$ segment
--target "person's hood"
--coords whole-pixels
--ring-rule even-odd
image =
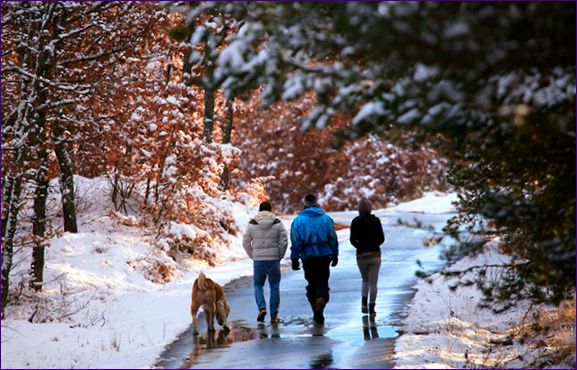
[[[325,215],[325,212],[321,209],[317,207],[308,207],[304,209],[300,214],[305,216],[308,217],[319,217]]]
[[[274,223],[277,218],[272,212],[266,211],[260,211],[251,221],[252,224],[256,223],[257,226],[262,229],[270,229]]]

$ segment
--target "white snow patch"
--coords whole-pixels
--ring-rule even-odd
[[[454,203],[458,200],[458,193],[452,193],[446,194],[438,192],[425,192],[422,198],[407,202],[391,208],[387,209],[391,211],[402,212],[425,213],[448,213],[456,211]]]
[[[352,125],[357,125],[364,121],[372,118],[381,116],[385,114],[385,110],[382,102],[369,102],[364,105],[355,116],[352,121]]]
[[[419,63],[416,66],[413,78],[417,81],[420,82],[436,77],[439,73],[439,68],[434,66],[432,67],[424,65]]]

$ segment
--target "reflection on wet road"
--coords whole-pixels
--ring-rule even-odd
[[[326,323],[322,326],[314,324],[310,307],[305,296],[305,282],[302,271],[282,270],[280,324],[273,324],[256,322],[257,311],[254,299],[251,277],[239,278],[225,287],[227,297],[231,307],[229,322],[232,331],[226,335],[220,330],[210,336],[203,325],[199,327],[201,335],[193,338],[190,329],[181,334],[161,355],[154,367],[164,368],[393,368],[394,340],[398,335],[394,328],[399,313],[413,293],[410,287],[415,279],[414,273],[418,269],[417,260],[427,269],[436,269],[443,263],[438,259],[439,249],[422,247],[422,238],[428,234],[422,230],[407,228],[396,223],[399,218],[412,221],[415,217],[440,230],[450,214],[434,215],[390,213],[376,213],[381,218],[386,236],[379,279],[379,295],[377,299],[377,316],[373,318],[360,313],[360,275],[356,266],[355,251],[348,241],[349,231],[345,230],[339,232],[340,252],[339,265],[331,269],[330,288],[330,300],[325,310]],[[355,214],[340,214],[336,222],[348,223]],[[203,318],[199,318],[199,323],[204,323]]]

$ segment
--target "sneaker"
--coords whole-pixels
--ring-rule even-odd
[[[281,319],[277,316],[272,316],[270,319],[271,324],[277,324],[281,322]]]
[[[264,309],[261,309],[257,317],[257,321],[260,322],[264,322],[265,317],[267,313],[268,312]]]
[[[375,316],[376,314],[375,308],[375,304],[369,304],[369,310],[370,316]]]

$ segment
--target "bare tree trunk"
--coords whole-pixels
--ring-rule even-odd
[[[75,194],[73,172],[73,163],[68,149],[63,137],[64,131],[60,125],[55,124],[54,129],[55,142],[56,142],[55,152],[61,171],[60,182],[60,186],[62,197],[62,204],[64,224],[64,230],[68,232],[76,233],[78,232],[76,215]]]
[[[160,188],[159,190],[160,182],[158,178],[157,179],[155,183],[154,191],[155,197],[155,204],[158,208],[160,193]]]
[[[35,244],[32,255],[30,287],[39,292],[42,288],[43,280],[46,222],[46,207],[49,183],[48,174],[48,150],[47,146],[48,138],[46,127],[46,110],[35,110],[31,118],[30,145],[31,149],[35,150],[38,163],[35,178],[36,187],[34,198],[34,213],[32,225],[32,230]],[[33,105],[37,107],[44,105],[48,99],[49,89],[41,80],[51,80],[54,72],[54,51],[44,47],[49,41],[50,34],[56,34],[59,21],[53,12],[56,7],[52,6],[49,10],[45,24],[52,32],[47,32],[41,28],[40,36],[42,40],[39,44],[41,52],[36,63],[36,75],[40,77],[34,81],[34,91],[38,92]]]
[[[37,170],[35,180],[36,186],[33,205],[34,214],[32,222],[32,232],[35,244],[32,253],[31,274],[31,279],[29,284],[32,289],[38,291],[42,290],[43,278],[45,243],[46,221],[46,207],[48,192],[49,181],[47,175],[47,166],[48,154],[44,145],[40,145],[37,149],[41,162],[40,166]]]
[[[116,167],[113,180],[111,197],[116,211],[118,211],[117,201],[119,185],[119,178],[120,176],[118,172],[118,168],[119,167],[115,166]]]
[[[38,168],[36,175],[36,188],[34,198],[34,214],[32,228],[35,244],[32,255],[33,258],[31,266],[31,276],[30,287],[37,291],[42,290],[43,278],[45,244],[46,220],[46,207],[49,183],[47,169],[48,157],[47,148],[42,144],[37,147],[39,151],[38,155],[40,158],[40,168]]]
[[[215,94],[214,89],[210,88],[204,88],[204,118],[203,137],[206,143],[211,143],[213,139],[214,116]]]
[[[145,194],[144,201],[144,209],[148,210],[149,207],[148,202],[149,202],[150,190],[151,181],[150,178],[148,178],[146,184]]]
[[[10,210],[10,205],[12,200],[14,188],[14,184],[15,180],[13,175],[4,176],[6,175],[2,173],[2,234],[2,238],[6,238],[7,226],[7,221],[9,220]]]
[[[10,274],[12,266],[14,240],[17,228],[18,220],[18,216],[20,208],[20,200],[22,185],[22,173],[15,177],[9,176],[7,190],[4,199],[5,204],[7,208],[7,213],[6,217],[2,222],[2,309],[2,318],[4,315],[4,309],[8,301],[8,297],[10,282]]]
[[[231,142],[231,138],[233,127],[233,117],[234,119],[233,103],[231,100],[227,100],[225,104],[226,104],[226,120],[224,128],[223,126],[223,131],[222,144],[228,144]],[[230,173],[227,163],[224,166],[223,172],[221,175],[220,184],[219,184],[222,191],[228,190],[230,179]]]
[[[225,125],[223,129],[222,143],[224,144],[228,144],[231,142],[231,138],[233,127],[234,109],[232,100],[226,100],[226,120]]]

